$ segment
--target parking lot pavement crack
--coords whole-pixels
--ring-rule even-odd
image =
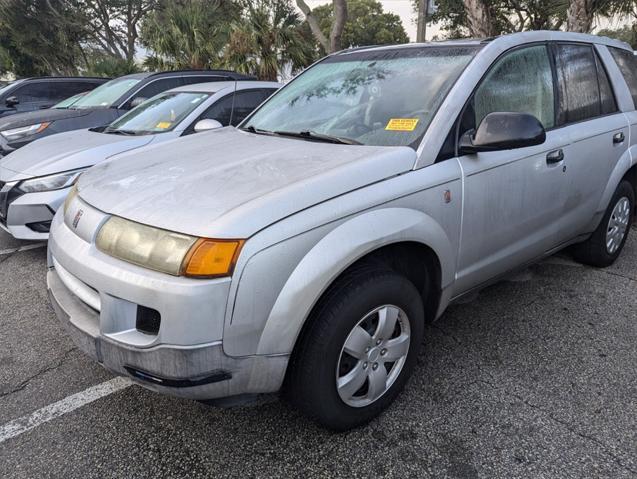
[[[531,402],[518,394],[499,387],[489,381],[481,379],[476,381],[488,385],[494,389],[499,390],[523,403],[527,406],[540,412],[553,421],[561,425],[571,433],[581,438],[592,442],[598,445],[618,466],[632,474],[637,474],[637,470],[624,463],[621,457],[611,451],[611,447],[599,439],[589,434],[584,433],[578,430],[575,425],[557,417],[551,412]]]
[[[71,353],[78,348],[74,347],[65,352],[55,363],[48,366],[40,370],[19,383],[16,387],[8,391],[0,393],[0,399],[11,395],[21,391],[25,389],[33,380],[38,378],[45,374],[58,368],[62,366],[67,360]]]
[[[633,282],[637,282],[637,278],[635,278],[623,274],[605,270],[601,270],[599,271],[603,273],[609,275],[626,279]]]

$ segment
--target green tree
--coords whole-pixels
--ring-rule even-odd
[[[0,3],[0,23],[2,30],[0,37],[0,47],[4,53],[3,68],[19,76],[38,75],[76,75],[84,61],[81,43],[86,40],[86,33],[77,18],[77,12],[70,3],[62,0],[5,0]],[[50,6],[54,6],[55,12]]]
[[[409,43],[409,38],[398,15],[384,12],[381,2],[375,0],[351,0],[347,1],[348,19],[345,24],[341,39],[342,48],[346,48],[358,46],[392,44]],[[326,34],[330,31],[333,20],[333,10],[330,4],[326,4],[315,8],[313,12],[322,31]],[[315,42],[318,56],[322,56],[327,53],[319,42]],[[309,26],[304,22],[304,29],[309,32]]]
[[[140,38],[141,44],[151,52],[144,63],[148,68],[157,69],[209,68],[219,66],[222,62],[223,50],[228,41],[232,22],[238,19],[240,10],[237,4],[229,0],[163,0],[157,9],[149,13],[142,23]]]
[[[614,29],[603,29],[597,32],[598,35],[616,39],[627,43],[631,45],[633,49],[637,49],[637,31],[634,24],[633,26],[625,26],[620,28]]]
[[[301,31],[301,21],[293,6],[289,0],[247,0],[241,3],[243,9],[240,20],[235,21],[232,26],[229,41],[224,57],[225,66],[240,72],[254,75],[263,80],[271,80],[276,81],[280,73],[289,65],[293,72],[308,64],[312,57],[311,45]]]

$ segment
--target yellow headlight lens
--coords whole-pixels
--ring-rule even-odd
[[[111,217],[104,224],[96,237],[96,245],[99,250],[113,257],[144,267],[177,276],[181,275],[190,277],[211,278],[231,275],[243,241],[239,240],[214,240],[195,237],[148,226],[117,217]]]
[[[199,239],[191,249],[184,263],[184,275],[194,277],[215,277],[231,275],[237,260],[243,241],[237,240],[223,240]]]
[[[71,189],[67,195],[64,202],[63,212],[66,213],[71,203],[78,193],[77,189],[77,185],[75,184]]]
[[[181,272],[182,261],[197,239],[193,237],[140,224],[117,217],[112,217],[101,227],[96,240],[96,247],[103,252],[120,259],[140,266],[178,276]]]

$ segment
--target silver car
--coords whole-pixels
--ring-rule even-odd
[[[29,240],[47,240],[52,218],[80,174],[91,166],[122,153],[149,145],[154,145],[196,132],[229,125],[237,125],[262,102],[282,85],[274,82],[246,81],[228,81],[189,85],[163,92],[148,100],[105,127],[72,131],[46,137],[31,143],[1,159],[0,164],[0,227],[12,234],[15,238]]]
[[[451,303],[513,270],[572,245],[576,259],[600,267],[612,264],[623,249],[635,209],[637,137],[637,66],[629,46],[606,38],[558,32],[528,32],[488,40],[362,48],[327,56],[281,89],[236,128],[226,128],[131,153],[86,171],[54,220],[49,243],[48,289],[57,314],[79,346],[105,367],[157,392],[201,400],[281,391],[297,408],[326,427],[341,430],[359,426],[377,415],[395,399],[413,371],[423,338],[425,321],[438,319]]]

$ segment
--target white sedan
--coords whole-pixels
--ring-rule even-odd
[[[0,226],[19,239],[44,240],[48,238],[51,221],[55,212],[63,202],[70,188],[84,170],[118,154],[149,145],[181,137],[193,133],[230,125],[236,126],[251,112],[282,85],[274,82],[244,81],[240,82],[229,81],[189,85],[164,92],[146,101],[109,125],[90,129],[67,132],[43,138],[27,145],[0,160]]]

